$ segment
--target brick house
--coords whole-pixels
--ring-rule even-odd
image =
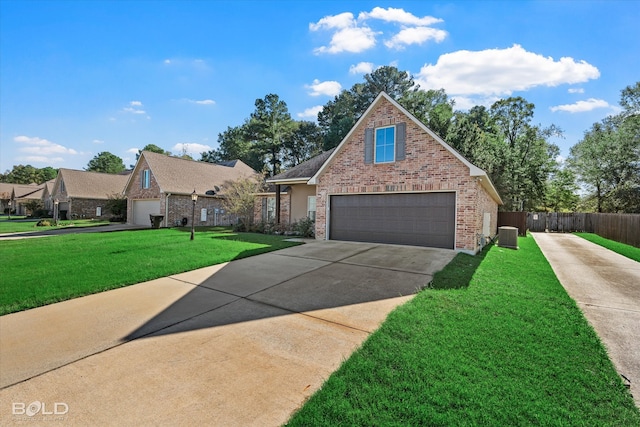
[[[64,219],[85,218],[101,218],[108,219],[112,216],[105,203],[114,195],[121,195],[128,178],[127,174],[111,174],[60,168],[49,197],[54,202],[54,218]],[[56,212],[55,207],[56,201],[58,202]]]
[[[315,218],[316,239],[344,240],[412,245],[446,248],[475,254],[489,238],[497,234],[497,210],[502,201],[486,172],[472,164],[383,91],[378,96],[337,147],[286,172],[268,179],[267,183],[275,187],[274,195],[263,195],[257,203],[263,204],[262,199],[272,197],[290,206],[288,216],[279,216],[274,212],[276,221],[294,221],[304,213]],[[285,197],[278,197],[278,188],[288,187]],[[256,208],[256,219],[263,219],[257,214],[264,211]]]
[[[240,160],[217,164],[183,159],[147,151],[143,151],[140,155],[124,189],[128,202],[127,220],[129,224],[150,225],[150,215],[162,216],[161,227],[169,227],[184,224],[190,224],[194,208],[191,196],[194,190],[198,197],[195,207],[195,224],[204,226],[229,225],[235,222],[236,218],[225,211],[222,204],[224,189],[227,184],[238,179],[250,177],[258,173]]]

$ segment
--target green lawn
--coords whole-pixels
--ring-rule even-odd
[[[36,225],[40,219],[25,219],[23,218],[19,220],[15,219],[8,220],[6,216],[0,219],[0,234],[9,233],[16,233],[32,231],[44,231],[58,228],[75,227],[84,227],[109,224],[108,220],[72,220],[59,221],[58,227],[54,225],[50,226],[38,226]],[[54,223],[53,219],[45,219],[53,224]]]
[[[153,279],[291,246],[297,243],[286,242],[283,237],[246,233],[232,233],[227,229],[219,227],[214,229],[197,229],[194,240],[190,241],[190,229],[152,229],[106,233],[94,233],[63,235],[32,239],[0,241],[0,258],[2,262],[2,271],[0,275],[0,315]]]
[[[548,263],[531,237],[520,237],[518,251],[492,246],[477,257],[460,254],[415,298],[393,311],[380,328],[345,362],[292,418],[288,424],[295,426],[377,425],[476,426],[582,425],[595,426],[640,426],[640,413],[615,370],[597,336],[556,278]]]
[[[587,240],[611,250],[619,254],[629,258],[636,261],[640,262],[640,249],[633,246],[607,239],[593,233],[576,232],[575,234]]]

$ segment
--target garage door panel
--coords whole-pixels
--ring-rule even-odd
[[[151,224],[149,215],[152,214],[156,215],[160,214],[160,200],[159,199],[155,200],[133,200],[133,224],[140,225],[149,225]]]
[[[445,193],[370,194],[366,195],[337,195],[331,197],[330,228],[329,237],[334,240],[343,240],[437,247],[453,249],[455,237],[455,193]]]

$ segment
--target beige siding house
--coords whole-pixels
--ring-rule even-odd
[[[285,200],[290,206],[290,216],[280,216],[281,221],[292,221],[305,214],[316,217],[316,239],[328,239],[413,245],[453,249],[474,254],[486,243],[487,239],[496,235],[498,206],[502,201],[486,172],[472,164],[385,93],[381,93],[337,147],[289,171],[269,179],[267,183],[275,186],[276,194],[261,197],[278,199],[277,188],[289,186]]]
[[[128,179],[128,175],[118,174],[110,174],[60,168],[50,195],[54,204],[54,217],[61,219],[94,218],[102,218],[107,219],[111,218],[111,213],[106,207],[106,203],[111,196],[122,195],[125,185]],[[57,211],[55,211],[55,203],[57,202]]]
[[[195,191],[198,197],[195,207],[195,225],[228,225],[234,223],[236,218],[224,210],[222,203],[225,187],[230,182],[255,175],[256,171],[239,160],[217,164],[188,160],[151,152],[143,151],[140,156],[126,184],[125,192],[128,202],[128,223],[140,225],[151,225],[150,215],[162,217],[161,226],[168,227],[191,223],[192,214],[194,209],[191,194]]]

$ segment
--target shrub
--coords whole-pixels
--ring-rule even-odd
[[[43,219],[39,221],[38,221],[36,225],[37,226],[45,226],[47,227],[52,225],[50,221],[48,220]]]
[[[312,238],[315,237],[315,221],[308,217],[303,219],[298,222],[293,224],[293,229],[297,235],[308,238]]]

